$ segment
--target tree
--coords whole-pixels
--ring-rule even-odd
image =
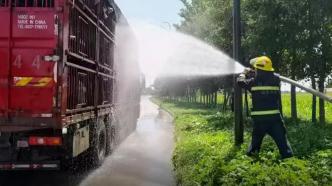
[[[306,28],[303,32],[304,40],[306,46],[306,62],[307,66],[306,71],[307,75],[311,80],[313,88],[316,88],[316,79],[318,79],[318,88],[320,92],[324,92],[324,86],[326,79],[329,75],[331,71],[332,61],[331,62],[332,56],[332,31],[331,27],[332,23],[332,14],[331,10],[332,6],[332,2],[324,0],[306,0],[305,3],[306,8],[306,12],[303,16],[305,22]],[[321,98],[319,101],[319,113],[320,123],[325,123],[325,109],[324,102]],[[317,97],[313,96],[312,113],[312,119],[314,123],[316,120],[316,98]]]
[[[314,81],[317,76],[319,79],[318,85],[321,92],[324,90],[324,83],[327,76],[331,71],[331,11],[331,1],[323,0],[272,0],[268,1],[254,0],[246,0],[244,6],[245,16],[247,25],[246,34],[244,38],[244,43],[246,44],[247,52],[252,54],[259,53],[265,53],[271,56],[278,71],[285,75],[297,80],[308,78]],[[296,108],[295,86],[291,86],[291,95],[292,118],[297,119]],[[324,123],[325,117],[324,104],[323,100],[320,100],[320,121]],[[315,97],[313,100],[313,113],[315,113]],[[314,88],[316,82],[312,82]]]
[[[231,55],[232,51],[232,0],[193,0],[190,2],[187,0],[181,0],[185,7],[181,10],[180,15],[184,20],[178,25],[175,27],[180,31],[198,37],[216,47]]]
[[[311,79],[313,88],[318,84],[318,88],[322,93],[324,90],[324,84],[332,69],[332,1],[327,0],[242,0],[242,16],[244,24],[244,32],[242,40],[243,46],[243,55],[245,59],[249,59],[255,56],[264,55],[270,56],[273,60],[276,71],[295,80]],[[182,10],[180,15],[184,20],[177,26],[178,30],[191,34],[204,40],[231,54],[232,50],[232,0],[182,0],[185,6]],[[296,94],[295,87],[292,86],[291,95],[292,118],[297,119],[296,102]],[[324,101],[320,99],[320,122],[324,124],[325,118]],[[312,106],[313,114],[312,118],[314,122],[316,115],[315,97],[313,97],[313,102]]]

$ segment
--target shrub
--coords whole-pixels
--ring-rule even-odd
[[[323,127],[316,126],[310,123],[302,121],[298,124],[287,123],[288,135],[293,149],[295,153],[295,157],[285,160],[279,160],[279,152],[272,139],[268,137],[264,140],[259,157],[251,158],[245,155],[246,149],[249,144],[250,138],[249,129],[245,133],[245,141],[247,142],[240,147],[233,147],[233,119],[231,113],[222,113],[215,110],[200,108],[195,108],[194,105],[182,107],[180,103],[169,103],[162,105],[175,115],[176,145],[173,156],[173,163],[178,183],[178,185],[190,186],[197,185],[332,185],[332,141],[331,137],[332,129],[331,125]]]

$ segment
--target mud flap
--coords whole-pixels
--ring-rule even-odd
[[[88,150],[89,146],[89,126],[86,126],[82,128],[77,130],[74,135],[73,140],[73,157],[77,157],[80,154],[87,150]]]

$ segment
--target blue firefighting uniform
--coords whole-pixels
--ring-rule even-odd
[[[259,152],[264,136],[267,134],[271,136],[277,145],[282,158],[288,158],[293,155],[292,150],[288,142],[286,135],[286,131],[281,111],[281,100],[280,85],[280,81],[279,77],[272,72],[257,70],[256,76],[251,78],[246,78],[242,77],[238,78],[238,82],[239,86],[251,92],[252,98],[252,105],[251,116],[253,121],[253,125],[252,140],[248,150],[248,155],[252,155]]]

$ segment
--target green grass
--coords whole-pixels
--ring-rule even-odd
[[[172,113],[174,114],[176,145],[173,156],[173,163],[177,179],[178,185],[190,186],[197,185],[332,185],[332,125],[320,126],[303,121],[299,125],[292,123],[287,123],[288,134],[290,142],[296,157],[281,161],[276,146],[270,137],[266,137],[259,157],[253,158],[247,157],[245,153],[250,140],[250,125],[246,123],[245,142],[241,147],[233,147],[233,115],[230,113],[221,113],[215,109],[207,108],[194,104],[153,100]]]
[[[312,98],[311,94],[305,93],[297,93],[297,101],[298,117],[303,120],[310,121],[311,121],[312,113]],[[283,93],[282,96],[283,112],[286,117],[290,117],[291,116],[290,97],[290,93]],[[325,104],[326,116],[326,120],[328,123],[332,123],[332,104],[326,102]],[[218,93],[217,99],[219,107],[220,109],[224,99],[224,95],[222,93]],[[318,108],[319,103],[319,99],[317,97],[316,100],[317,98],[316,111],[317,120],[318,120],[319,114],[319,106]],[[197,101],[200,102],[199,95],[197,95]],[[250,94],[248,94],[249,102],[250,105]],[[332,97],[332,93],[328,93],[328,95]]]
[[[297,102],[298,116],[300,119],[309,121],[311,120],[312,112],[312,97],[310,94],[304,93],[297,93]],[[284,114],[286,117],[290,117],[291,115],[290,99],[290,94],[283,94],[282,97],[283,110]],[[325,103],[326,116],[326,120],[328,123],[332,123],[332,104],[330,103]],[[317,98],[316,112],[317,120],[318,118],[318,113],[319,109],[318,107],[319,103]]]

